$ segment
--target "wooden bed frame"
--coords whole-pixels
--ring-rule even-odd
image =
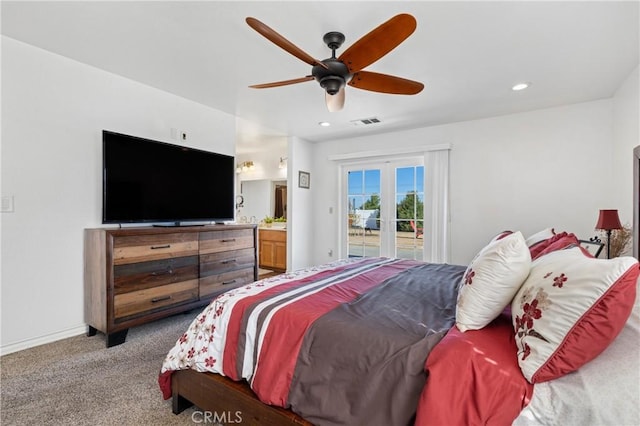
[[[203,373],[188,369],[176,371],[172,374],[172,410],[174,414],[178,414],[192,405],[197,406],[200,410],[213,413],[216,417],[225,416],[229,419],[235,419],[237,412],[243,425],[255,426],[268,425],[312,426],[312,424],[291,411],[262,403],[257,397],[246,382],[236,382],[223,376],[212,373]]]

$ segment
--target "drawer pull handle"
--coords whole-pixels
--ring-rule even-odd
[[[151,276],[155,276],[168,275],[173,274],[174,271],[170,268],[167,269],[163,271],[160,271],[152,272]]]
[[[229,242],[234,242],[237,240],[234,238],[230,239],[224,239],[220,241],[224,243]]]
[[[222,285],[229,285],[234,283],[238,280],[235,279],[233,280],[222,282]]]
[[[153,250],[158,249],[162,249],[169,248],[172,246],[169,244],[165,244],[167,245],[157,246],[151,246],[150,248]]]
[[[160,297],[156,298],[154,298],[150,301],[153,303],[157,303],[163,301],[172,299],[171,298],[170,294],[169,296]]]
[[[232,260],[225,260],[220,263],[224,264],[234,263],[238,260],[234,259],[230,259]]]

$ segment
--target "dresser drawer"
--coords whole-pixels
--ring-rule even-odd
[[[200,248],[200,254],[206,254],[254,247],[254,233],[252,229],[230,229],[230,230],[211,232],[204,232],[200,233],[200,240],[199,244]]]
[[[114,294],[119,294],[179,282],[198,279],[199,261],[198,256],[188,256],[186,257],[181,257],[118,265],[114,267]]]
[[[120,236],[114,237],[113,244],[113,263],[116,265],[144,261],[194,255],[198,255],[198,235],[193,233],[171,233],[169,234],[135,235],[129,236]]]
[[[255,264],[255,248],[247,248],[245,249],[235,250],[206,254],[200,256],[200,277],[205,277],[209,275],[216,274],[231,270],[253,267]]]
[[[210,275],[200,279],[200,298],[202,298],[246,284],[254,282],[254,267],[242,269]]]
[[[198,300],[198,279],[191,280],[119,294],[114,296],[114,317],[116,320],[158,309],[190,301]]]

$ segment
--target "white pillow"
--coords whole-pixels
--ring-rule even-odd
[[[493,240],[478,253],[466,270],[460,285],[456,309],[456,326],[463,332],[469,330],[481,329],[497,317],[512,300],[518,290],[529,274],[531,262],[531,258],[529,249],[522,234],[518,231],[500,239]]]

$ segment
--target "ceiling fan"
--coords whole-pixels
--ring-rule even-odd
[[[332,57],[322,60],[317,60],[293,44],[268,26],[253,17],[246,18],[247,24],[256,31],[275,44],[313,67],[310,75],[300,78],[250,86],[252,88],[270,88],[316,80],[325,91],[325,101],[329,112],[339,111],[343,108],[345,99],[345,84],[360,89],[389,94],[413,95],[421,92],[424,87],[422,83],[390,75],[362,70],[381,58],[395,48],[413,33],[416,27],[416,20],[411,14],[399,14],[386,21],[359,39],[338,57],[336,57],[336,50],[340,48],[346,38],[341,32],[330,32],[324,35],[323,40],[332,52]]]

